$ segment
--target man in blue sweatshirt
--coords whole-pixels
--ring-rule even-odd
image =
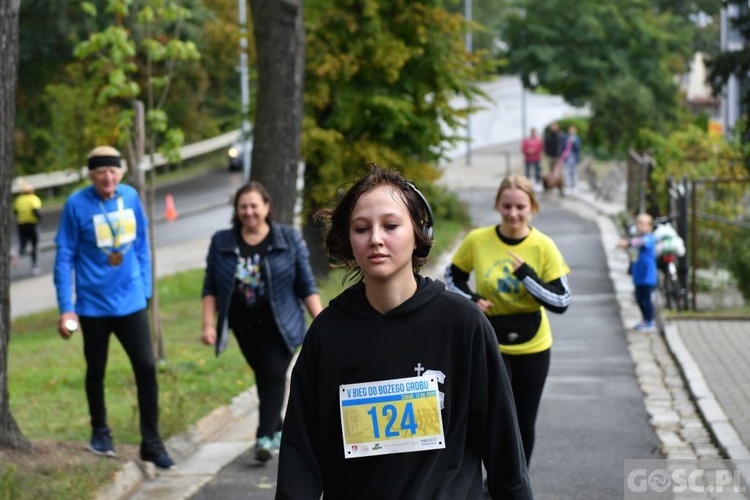
[[[119,151],[109,146],[100,146],[91,151],[88,158],[89,178],[93,184],[72,194],[66,201],[56,239],[57,248],[54,275],[59,311],[58,332],[67,340],[80,324],[87,367],[85,383],[92,428],[91,451],[99,455],[116,456],[111,431],[108,427],[104,394],[104,383],[110,334],[114,333],[122,345],[132,364],[137,385],[141,438],[140,454],[142,459],[153,463],[160,469],[174,468],[174,462],[166,451],[158,430],[158,390],[147,308],[152,291],[152,271],[147,229],[148,223],[137,193],[131,186],[119,184],[123,176]],[[73,281],[75,281],[75,302],[73,298]]]

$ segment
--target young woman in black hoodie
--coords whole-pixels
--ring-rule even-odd
[[[325,246],[334,264],[345,267],[355,283],[334,299],[311,324],[294,370],[280,453],[276,499],[338,499],[361,498],[416,499],[478,499],[482,497],[482,463],[487,471],[489,493],[495,498],[532,498],[510,387],[490,323],[475,304],[446,290],[445,284],[418,275],[432,245],[433,219],[429,204],[415,186],[396,172],[384,171],[372,165],[369,173],[354,184],[334,208],[319,214],[328,224]]]

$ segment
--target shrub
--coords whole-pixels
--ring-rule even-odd
[[[750,303],[750,230],[746,229],[738,232],[737,236],[731,240],[730,250],[727,263],[730,271],[734,276],[737,286],[745,301]]]

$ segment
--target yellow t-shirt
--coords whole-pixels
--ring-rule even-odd
[[[474,229],[466,237],[452,259],[452,264],[468,274],[474,271],[476,283],[476,293],[491,301],[494,305],[486,312],[488,316],[533,312],[541,309],[542,321],[536,335],[527,342],[515,345],[500,345],[501,352],[508,354],[530,354],[547,350],[552,344],[552,336],[546,312],[513,274],[513,260],[508,251],[516,253],[534,270],[541,280],[549,282],[567,275],[570,270],[558,248],[550,238],[534,228],[520,244],[509,245],[502,241],[496,232],[496,226]]]
[[[34,194],[21,194],[13,201],[13,209],[16,214],[18,224],[35,224],[40,222],[34,213],[34,209],[38,210],[42,208],[42,203],[39,197]]]

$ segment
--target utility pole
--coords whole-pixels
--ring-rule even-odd
[[[520,80],[521,86],[521,106],[522,110],[521,117],[521,127],[522,131],[521,136],[521,140],[525,139],[527,132],[527,114],[526,93],[526,89],[522,79]]]
[[[470,114],[467,114],[466,124],[467,136],[467,141],[466,160],[467,166],[471,166],[471,149],[472,145],[471,124],[471,118]],[[472,43],[472,32],[469,26],[465,35],[465,45],[467,53],[471,54],[473,50]],[[464,0],[465,12],[465,18],[468,22],[472,22],[472,4],[473,0]],[[468,101],[469,108],[471,105],[471,98]]]
[[[130,159],[133,163],[133,165],[128,164],[128,168],[133,170],[132,174],[136,181],[137,188],[140,199],[145,202],[146,198],[146,179],[144,165],[146,139],[145,138],[145,109],[144,102],[138,98],[133,101],[135,134],[134,141],[134,157]]]
[[[250,149],[248,146],[250,131],[249,112],[249,91],[247,55],[247,17],[246,0],[238,0],[240,40],[240,63],[239,67],[241,90],[241,100],[242,126],[241,139],[244,143],[243,152],[243,177],[245,182],[250,182]]]
[[[527,122],[526,91],[522,76],[520,74],[519,77],[521,88],[521,141],[523,141],[527,133]],[[521,45],[525,47],[526,37],[526,12],[523,8],[520,13],[523,23],[521,35]]]

